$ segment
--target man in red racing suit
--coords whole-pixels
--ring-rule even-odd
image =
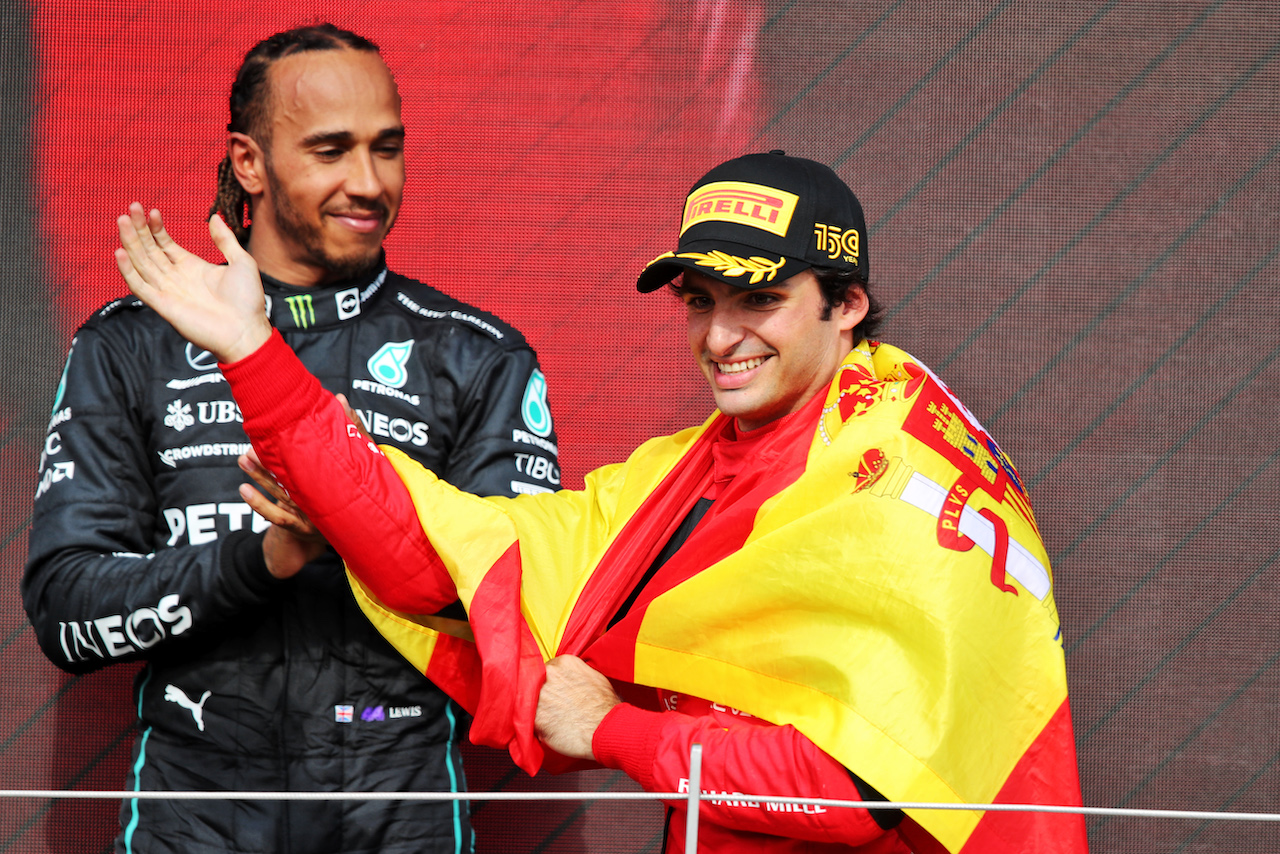
[[[688,792],[689,747],[696,742],[704,745],[701,786],[705,795],[698,842],[701,851],[854,852],[861,854],[942,850],[898,810],[845,809],[760,803],[738,796],[741,792],[857,801],[883,798],[792,726],[778,726],[728,707],[685,694],[621,684],[615,687],[629,702],[619,702],[611,691],[604,696],[610,707],[590,737],[594,760],[625,772],[648,792]],[[459,596],[447,574],[417,576],[409,592],[397,567],[430,564],[434,549],[420,527],[411,523],[415,513],[412,499],[383,455],[370,452],[368,440],[351,431],[339,405],[312,381],[290,352],[273,339],[250,357],[224,368],[259,455],[271,470],[299,472],[289,483],[290,496],[307,505],[314,519],[342,519],[333,529],[352,571],[396,609],[425,614],[437,599],[453,601]],[[731,423],[719,440],[716,473],[703,499],[720,497],[740,467],[761,455],[803,451],[823,402],[820,394],[796,412],[741,436]],[[683,852],[686,800],[669,802],[667,852]],[[353,474],[359,489],[338,491],[330,488]],[[556,659],[560,666],[584,666],[578,658]],[[906,847],[899,832],[913,837],[913,848]]]
[[[982,817],[957,830],[955,823],[888,810],[768,807],[741,793],[840,799],[881,800],[865,780],[848,726],[810,732],[753,715],[776,699],[737,691],[731,679],[698,690],[696,675],[650,668],[639,678],[642,657],[637,635],[649,613],[662,614],[682,583],[732,564],[741,553],[760,571],[762,586],[771,560],[760,560],[771,511],[790,505],[806,524],[772,557],[788,571],[845,575],[836,568],[849,533],[805,514],[804,503],[825,506],[824,483],[837,482],[836,496],[859,492],[894,466],[875,448],[848,465],[845,457],[821,455],[876,425],[841,432],[852,414],[888,400],[919,400],[923,388],[934,406],[964,409],[904,353],[866,341],[877,314],[867,292],[865,225],[856,198],[828,168],[778,152],[726,162],[701,179],[690,193],[677,252],[658,257],[639,278],[642,292],[659,288],[680,274],[674,289],[688,310],[689,340],[719,412],[700,428],[645,443],[626,463],[590,475],[584,492],[532,497],[531,501],[467,497],[388,451],[384,453],[358,432],[254,312],[256,271],[217,222],[210,224],[228,273],[211,290],[195,283],[172,259],[184,260],[153,217],[121,218],[122,249],[116,255],[129,286],[188,337],[218,355],[264,466],[346,558],[362,605],[380,630],[425,672],[477,713],[473,736],[507,744],[526,768],[537,768],[544,753],[621,768],[650,792],[686,790],[689,745],[701,743],[704,851],[1084,851],[1083,822],[1076,816]],[[1002,768],[992,779],[1006,800],[1010,794],[1079,803],[1064,680],[1039,724],[1032,765]],[[1037,557],[1007,533],[1018,524],[983,508],[996,540],[984,547],[1003,556],[1012,541],[1029,556],[1008,574],[1029,585],[1037,632],[1053,619],[1046,590],[1026,568]],[[799,610],[801,624],[830,625],[840,646],[828,599],[755,612],[758,632]],[[783,634],[784,659],[804,659],[790,674],[797,696],[812,697],[813,676],[827,660],[822,644],[797,657]],[[715,618],[723,603],[705,601],[704,615],[685,607],[688,635],[730,637],[740,627]],[[471,632],[413,621],[459,595],[468,608]],[[279,524],[307,525],[289,504],[255,508]],[[681,817],[673,800],[667,851],[684,851]],[[751,599],[751,574],[733,576],[743,589],[717,588],[723,599]],[[892,769],[868,760],[878,778],[915,792]],[[900,755],[914,772],[931,772],[935,757]],[[913,567],[903,565],[901,578],[874,576],[875,591],[908,581]],[[903,694],[914,674],[886,676],[889,694]],[[756,702],[748,715],[723,700],[742,695]],[[867,709],[863,717],[888,730],[894,722]],[[869,756],[884,745],[860,730]],[[546,608],[561,616],[547,639]],[[677,660],[694,672],[704,664],[687,655]],[[519,601],[502,597],[514,577]],[[836,558],[818,541],[829,530]],[[509,544],[500,530],[508,520],[515,526]],[[548,576],[570,567],[563,585]],[[967,750],[989,751],[1000,737]],[[811,547],[816,559],[789,552]]]

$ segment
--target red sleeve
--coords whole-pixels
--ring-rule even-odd
[[[712,798],[704,800],[700,819],[737,830],[815,841],[860,845],[877,840],[892,832],[880,828],[866,809],[801,807],[755,802],[732,796],[743,793],[788,797],[862,800],[847,770],[791,726],[772,726],[753,719],[751,723],[720,720],[711,716],[692,716],[670,711],[650,712],[622,702],[603,719],[593,738],[593,750],[600,764],[623,771],[648,792],[686,792],[690,747],[695,743],[703,744],[701,789]]]
[[[354,572],[382,603],[393,609],[418,614],[431,614],[458,599],[455,587],[422,530],[410,494],[385,456],[348,421],[339,403],[303,365],[276,330],[270,339],[253,354],[235,363],[220,366],[244,417],[244,428],[260,458]]]

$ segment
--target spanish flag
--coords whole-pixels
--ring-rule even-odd
[[[517,764],[534,773],[545,760],[532,728],[545,659],[577,653],[610,678],[702,697],[796,729],[895,802],[1081,804],[1060,631],[1047,557],[1023,485],[1007,457],[940,380],[898,348],[864,340],[845,359],[828,390],[809,445],[766,459],[740,475],[621,621],[605,626],[706,485],[715,440],[729,420],[717,412],[702,426],[644,443],[626,462],[590,473],[582,490],[512,498],[479,498],[455,490],[394,449],[384,449],[412,493],[421,523],[468,610],[468,625],[390,611],[353,577],[357,600],[376,626],[406,657],[475,715],[473,740],[509,748]],[[1087,844],[1080,815],[911,809],[910,816],[950,852],[1084,852]]]

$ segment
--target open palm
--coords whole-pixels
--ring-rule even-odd
[[[271,334],[258,267],[220,218],[213,216],[209,224],[212,241],[227,261],[226,266],[214,265],[183,249],[166,233],[159,210],[146,213],[138,203],[132,203],[128,213],[117,218],[122,246],[114,252],[119,269],[131,291],[170,323],[188,341],[211,352],[222,363],[241,360],[264,344]]]

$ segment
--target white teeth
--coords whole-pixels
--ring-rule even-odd
[[[739,362],[729,363],[717,363],[718,370],[722,373],[729,374],[733,374],[747,371],[760,366],[765,362],[766,357],[756,357],[751,359]]]

